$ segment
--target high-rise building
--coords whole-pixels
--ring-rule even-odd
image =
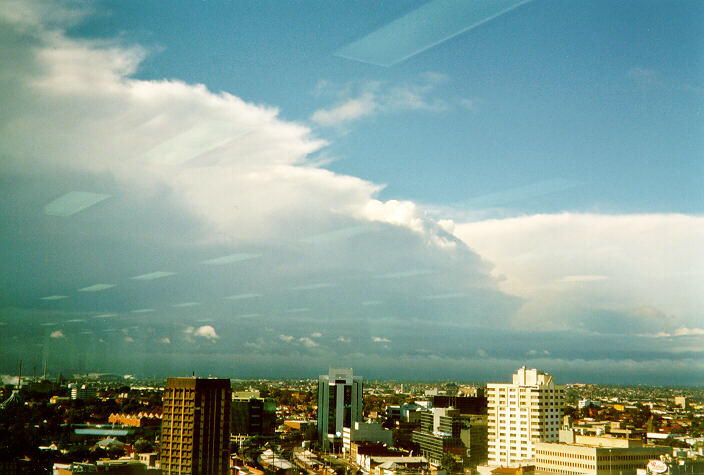
[[[229,472],[230,419],[231,391],[229,379],[181,378],[168,378],[163,397],[161,436],[160,465],[162,473],[169,474],[219,475]]]
[[[233,397],[232,401],[230,430],[231,434],[244,435],[250,436],[257,435],[273,435],[276,427],[276,403],[274,399],[270,398],[246,397]]]
[[[325,450],[330,449],[330,443],[341,442],[344,427],[351,428],[355,422],[362,422],[362,377],[353,375],[353,368],[330,368],[328,375],[320,375],[318,389],[318,436],[321,444]]]
[[[490,465],[510,465],[535,458],[535,444],[539,442],[555,442],[559,440],[559,430],[561,426],[562,410],[564,399],[564,388],[556,386],[552,375],[521,367],[513,377],[512,384],[493,383],[487,384],[488,408],[488,461]]]

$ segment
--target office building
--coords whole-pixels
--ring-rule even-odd
[[[88,383],[84,384],[71,383],[68,387],[70,392],[70,396],[72,400],[83,400],[91,398],[95,398],[97,395],[97,387],[92,384]]]
[[[646,467],[650,460],[670,451],[669,447],[644,446],[640,437],[622,437],[611,435],[594,436],[574,434],[574,443],[553,443],[539,442],[535,443],[536,451],[536,461],[535,465],[537,473],[546,474],[581,475],[605,475],[610,474],[635,475],[638,469]]]
[[[276,428],[276,402],[271,398],[247,397],[232,397],[230,432],[234,435],[259,436],[273,435]]]
[[[229,379],[175,378],[168,378],[163,397],[163,407],[161,433],[160,467],[163,474],[179,474],[220,475],[229,471],[229,462],[231,391]]]
[[[352,368],[331,368],[328,375],[320,375],[318,387],[318,434],[319,440],[324,450],[329,450],[333,446],[340,445],[344,427],[351,428],[355,422],[362,422],[362,377],[354,376]]]
[[[561,423],[565,389],[556,385],[551,375],[523,367],[514,374],[512,384],[492,383],[487,385],[488,407],[488,464],[493,465],[512,465],[528,461],[535,458],[535,444],[539,442],[558,442]]]

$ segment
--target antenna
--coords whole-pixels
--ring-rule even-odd
[[[21,389],[21,384],[22,366],[22,362],[20,359],[19,363],[19,367],[18,384],[18,389]]]

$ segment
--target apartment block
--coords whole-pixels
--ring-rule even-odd
[[[510,465],[534,459],[536,454],[536,444],[540,442],[558,442],[564,401],[564,388],[555,385],[553,376],[534,369],[522,367],[513,376],[512,383],[491,383],[487,385],[488,409],[488,464],[493,465]]]

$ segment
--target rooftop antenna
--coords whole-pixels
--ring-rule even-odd
[[[21,384],[22,366],[22,362],[20,359],[19,363],[19,367],[18,384],[18,389],[21,389]]]

